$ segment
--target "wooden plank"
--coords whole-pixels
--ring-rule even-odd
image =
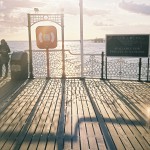
[[[139,121],[137,120],[136,119],[130,112],[127,107],[128,106],[126,106],[122,103],[120,101],[119,105],[118,103],[116,103],[116,107],[120,108],[118,109],[118,113],[119,111],[118,117],[120,117],[122,116],[125,121],[125,122],[133,133],[134,135],[138,140],[141,146],[145,149],[150,149],[150,145],[146,142],[148,142],[148,139],[145,139],[143,135],[142,134],[142,133],[146,133],[146,131],[142,130],[145,128],[141,128],[143,127],[139,124],[141,123],[136,124],[134,123],[136,120],[136,123]],[[115,107],[114,109],[116,109]],[[120,115],[121,113],[121,116]]]
[[[37,113],[37,117],[38,115],[40,119],[38,123],[37,127],[35,131],[34,136],[32,139],[32,142],[30,144],[29,149],[37,149],[35,148],[40,147],[40,141],[43,133],[42,133],[44,129],[47,117],[48,117],[49,108],[51,104],[52,100],[50,103],[49,96],[46,94],[49,93],[49,88],[51,84],[50,82],[45,88],[45,91],[44,89],[43,94],[41,98],[39,111]],[[46,139],[44,142],[42,139],[42,142],[41,147],[42,145],[45,149],[46,145]],[[45,137],[45,135],[42,136]]]
[[[2,126],[8,129],[4,132],[3,130],[4,136],[2,137],[6,139],[5,140],[6,144],[5,142],[4,149],[6,145],[7,149],[8,147],[12,147],[11,146],[15,140],[15,136],[17,136],[18,132],[19,132],[17,126],[18,128],[18,124],[21,129],[20,124],[20,119],[21,121],[23,114],[24,116],[24,111],[26,107],[23,106],[28,106],[30,105],[30,102],[29,105],[27,104],[27,100],[26,102],[22,102],[22,107],[18,107],[18,101],[22,101],[23,99],[23,97],[20,99],[18,99],[19,95],[16,99],[17,100],[13,100],[17,103],[15,104],[13,104],[13,106],[11,110],[9,110],[8,114],[5,116],[9,118],[4,121],[6,121],[4,125]],[[27,98],[25,97],[24,97],[25,100]],[[9,142],[10,140],[12,142]],[[2,133],[2,128],[1,131]],[[17,133],[16,131],[17,128]],[[6,142],[7,140],[8,142]],[[20,106],[20,103],[19,104]],[[19,115],[20,114],[22,115]],[[1,144],[2,146],[2,143]]]
[[[124,118],[122,118],[122,115],[120,115],[119,111],[116,117],[116,119],[121,126],[128,137],[128,138],[132,144],[135,149],[142,149],[141,145],[137,139],[135,138],[135,134],[133,134],[133,130],[130,130],[130,129],[124,120]],[[113,99],[114,98],[112,94],[110,93],[113,91],[109,91],[109,87],[105,88],[106,91],[105,92],[107,91],[109,97],[113,97],[112,98],[112,101],[115,101],[115,99]],[[117,110],[116,106],[117,107],[118,107],[117,104],[117,100],[115,103],[115,105],[110,105],[110,109],[115,110]],[[125,112],[128,113],[128,111]],[[116,113],[113,114],[116,115]],[[131,125],[133,126],[132,123]]]
[[[32,137],[32,141],[31,141],[29,146],[28,149],[31,150],[36,149],[38,145],[39,140],[41,136],[42,131],[44,126],[45,121],[47,117],[46,113],[45,115],[44,113],[45,107],[48,100],[48,99],[43,96],[43,98],[41,98],[42,102],[39,107],[38,111],[36,115],[38,116],[38,120],[36,120],[35,124],[37,121],[37,126],[34,133],[34,136]],[[31,123],[34,123],[34,119],[33,122]]]
[[[137,81],[135,85],[135,82],[128,83],[127,81],[125,82],[124,80],[123,85],[124,86],[120,86],[120,84],[117,84],[117,87],[116,84],[112,84],[118,89],[120,90],[118,91],[121,91],[123,95],[125,95],[128,99],[129,97],[131,104],[137,108],[135,109],[140,111],[138,112],[141,112],[141,114],[146,116],[145,111],[146,106],[145,104],[149,96],[150,96],[148,90],[149,88],[140,83],[137,83]],[[126,88],[127,88],[127,90],[123,90]]]
[[[79,119],[78,104],[77,106],[78,97],[76,91],[78,83],[78,80],[72,79],[70,84],[71,88],[71,92],[72,104],[72,137],[73,135],[72,144],[72,149],[75,150],[79,150],[80,148],[80,137],[79,133],[80,129]]]
[[[7,78],[7,79],[2,80],[0,83],[0,101],[1,105],[3,102],[3,104],[8,103],[12,100],[8,98],[11,97],[14,92],[20,88],[26,81],[18,81],[14,82],[10,79]],[[3,108],[2,106],[1,108]]]
[[[25,107],[20,107],[20,111],[21,110],[16,117],[9,125],[7,129],[4,133],[2,138],[5,138],[5,143],[6,141],[5,145],[3,145],[4,150],[6,147],[7,149],[11,148],[11,147],[13,144],[15,140],[15,138],[24,124],[25,120],[27,117],[25,119],[24,112],[25,111],[27,110],[27,108],[25,109]],[[20,113],[23,115],[19,116],[19,114]],[[24,105],[27,105],[25,102]],[[2,146],[2,142],[0,145]],[[24,121],[24,122],[22,121],[23,119]],[[4,126],[6,126],[5,123]]]
[[[144,100],[138,100],[144,97],[141,95],[134,95],[141,87],[144,91],[144,87],[138,83],[133,85],[130,83],[126,82],[124,83],[115,81],[108,84],[97,79],[91,80],[86,79],[86,87],[82,83],[83,81],[76,79],[66,79],[66,86],[62,88],[60,79],[49,80],[49,83],[45,87],[45,80],[41,79],[35,79],[17,96],[7,109],[0,114],[1,123],[0,121],[0,143],[1,149],[53,149],[57,150],[58,149],[109,149],[109,141],[112,137],[117,149],[150,149],[150,134],[139,118],[137,114],[142,112],[142,118],[144,115]],[[131,94],[129,93],[129,89],[134,87],[135,93]],[[124,99],[121,95],[124,96],[129,99]],[[65,92],[61,90],[65,88]],[[129,84],[130,88],[126,87]],[[149,91],[147,90],[145,94]],[[129,102],[131,98],[131,103]]]
[[[116,117],[116,121],[117,121],[119,125],[120,123],[120,125],[124,131],[124,132],[128,138],[135,149],[141,149],[142,147],[141,146],[135,137],[132,133],[131,131],[126,124],[121,116],[120,117],[118,113],[118,117]],[[114,103],[111,105],[109,105],[111,111],[111,107],[112,107],[115,102],[116,104],[115,99],[112,99],[114,98],[110,95],[110,91],[108,92],[107,86],[104,90],[106,94],[107,91],[108,98],[111,97],[111,98]],[[119,120],[118,118],[119,116]],[[125,146],[127,146],[126,144]]]
[[[41,135],[37,149],[45,149],[47,144],[47,140],[49,136],[50,132],[49,134],[52,123],[52,121],[54,110],[52,107],[53,103],[53,100],[56,100],[52,97],[54,97],[53,93],[49,93],[50,95],[51,96],[47,96],[48,100],[49,100],[46,106],[47,110],[46,108],[45,113],[47,114],[47,118],[46,118],[44,127],[42,132]]]
[[[93,104],[94,109],[96,112],[97,117],[99,121],[101,128],[102,128],[101,130],[105,130],[105,128],[103,129],[102,127],[103,127],[102,125],[105,124],[103,120],[103,119],[106,120],[107,118],[106,124],[109,130],[109,133],[113,139],[115,144],[118,150],[119,149],[124,149],[124,145],[123,145],[121,140],[118,136],[118,133],[117,133],[113,123],[111,122],[111,118],[109,118],[109,116],[104,106],[105,99],[104,98],[104,94],[102,93],[102,89],[104,85],[103,82],[96,81],[95,83],[95,80],[93,84],[89,83],[88,82],[88,87],[92,95],[93,100],[95,104],[94,106]],[[107,142],[107,146],[109,146],[109,141],[106,141],[107,140],[105,136],[104,138],[105,138],[105,142]],[[103,124],[102,123],[103,121]]]
[[[84,114],[85,124],[86,122],[87,133],[89,144],[90,149],[98,149],[96,140],[95,135],[92,124],[91,116],[90,116],[89,112],[90,99],[88,95],[86,94],[88,93],[85,93],[87,89],[84,90],[83,88],[80,92],[82,93],[80,93],[81,95],[81,100]],[[90,108],[93,109],[91,106]]]
[[[30,138],[32,138],[32,134],[36,127],[35,123],[31,128],[31,125],[32,121],[35,116],[34,117],[34,112],[36,115],[37,105],[39,101],[38,100],[41,94],[41,89],[43,89],[45,85],[44,83],[45,83],[42,79],[40,84],[38,80],[36,80],[33,82],[35,86],[33,87],[35,88],[30,89],[29,87],[29,91],[26,92],[27,95],[28,95],[27,93],[30,93],[30,90],[32,94],[34,90],[34,93],[37,88],[36,92],[37,92],[36,94],[35,92],[32,97],[34,98],[33,100],[34,104],[33,102],[31,106],[30,104],[30,108],[28,112],[27,110],[28,117],[26,121],[26,122],[23,127],[20,131],[16,138],[16,141],[13,146],[14,149],[18,149],[23,145],[21,144],[26,145],[24,148],[27,147],[29,146],[27,146],[30,141]],[[30,133],[29,131],[30,129]],[[38,82],[35,82],[36,81]]]
[[[88,96],[90,97],[92,106],[93,107],[99,123],[100,128],[103,134],[104,139],[108,149],[110,148],[112,149],[116,149],[116,148],[111,136],[110,135],[112,134],[112,130],[111,132],[107,129],[109,129],[108,126],[110,124],[105,123],[104,119],[105,119],[105,115],[103,118],[102,112],[103,114],[103,111],[100,110],[103,108],[100,108],[104,106],[99,106],[98,104],[102,105],[101,104],[100,101],[101,99],[99,98],[97,102],[94,98],[94,97],[98,95],[96,94],[100,91],[95,89],[93,91],[92,89],[94,85],[95,87],[94,83],[90,84],[92,83],[88,84],[89,91],[88,89],[87,92],[89,93]],[[94,94],[91,95],[91,93],[92,93]],[[86,84],[85,86],[87,86]],[[98,85],[99,87],[99,84]],[[90,90],[90,93],[89,92]],[[104,112],[105,113],[105,110]]]
[[[30,123],[25,127],[29,129],[26,131],[26,135],[24,135],[24,140],[22,144],[21,145],[20,149],[28,149],[30,146],[30,142],[31,144],[33,140],[35,141],[33,145],[36,146],[34,145],[35,143],[37,147],[38,141],[38,135],[36,134],[35,133],[38,126],[38,124],[40,120],[41,116],[40,116],[43,111],[44,107],[43,106],[43,102],[45,106],[45,100],[44,102],[42,101],[41,103],[42,95],[43,97],[43,92],[45,89],[48,83],[48,81],[45,81],[42,85],[39,91],[38,96],[36,96],[36,102],[30,114],[30,118],[28,122]],[[41,109],[43,110],[40,110]]]
[[[129,112],[133,118],[134,117],[138,122],[139,120],[139,126],[136,127],[143,127],[143,131],[144,133],[146,129],[145,126],[143,126],[140,122],[142,121],[138,119],[140,118],[135,114],[142,114],[139,112],[141,112],[145,113],[145,115],[143,114],[144,116],[143,117],[144,119],[147,115],[146,113],[147,113],[146,109],[144,108],[147,108],[146,103],[145,103],[147,99],[147,97],[146,97],[149,93],[149,92],[148,88],[147,90],[144,88],[142,88],[140,85],[140,88],[139,89],[139,84],[137,84],[137,89],[136,88],[136,87],[132,85],[132,87],[130,84],[131,88],[132,88],[136,89],[138,93],[138,90],[139,92],[141,87],[145,93],[145,98],[146,100],[143,99],[144,105],[143,103],[143,107],[141,107],[142,103],[140,102],[139,104],[139,100],[136,96],[135,94],[134,102],[133,100],[132,102],[133,98],[131,99],[129,99],[133,105],[133,103],[137,104],[134,106],[137,107],[136,105],[138,105],[138,108],[141,110],[141,109],[145,109],[144,111],[139,111],[138,113],[135,112],[136,111],[132,111],[132,107],[130,106],[130,102],[128,107],[127,107],[129,111]],[[127,93],[127,96],[129,92],[130,94],[130,88],[129,88],[127,92],[123,90],[125,87],[126,89],[126,86],[128,86],[128,83],[126,83],[122,90],[122,88],[122,87],[118,87],[117,85],[117,87],[113,84],[117,89],[117,90],[122,92],[122,94],[124,94],[125,98]],[[123,100],[121,104],[123,105],[126,104],[126,102],[125,104]],[[144,84],[140,84],[142,85]],[[143,122],[143,119],[142,120]],[[142,128],[141,129],[142,131]]]
[[[94,131],[94,134],[95,138],[98,148],[98,149],[102,149],[105,150],[106,148],[103,136],[101,131],[100,130],[98,123],[98,121],[96,115],[94,111],[94,109],[90,101],[86,101],[87,103],[88,109],[92,123],[92,127]],[[90,98],[92,98],[92,97],[90,94]],[[90,99],[92,100],[94,99]]]
[[[81,148],[82,150],[86,150],[90,148],[89,145],[88,137],[87,133],[86,124],[84,118],[83,106],[82,103],[81,92],[83,89],[81,88],[81,84],[82,83],[78,82],[76,90],[77,100],[78,111],[79,121],[79,126],[80,136]]]
[[[108,105],[105,104],[107,104],[106,100],[104,104],[103,102],[103,106],[105,110],[101,110],[104,111],[106,111],[107,114],[105,118],[106,122],[109,122],[106,124],[109,124],[110,121],[112,124],[112,126],[109,125],[110,127],[110,132],[112,132],[112,130],[113,126],[115,130],[113,131],[117,133],[113,133],[117,135],[116,136],[115,138],[112,136],[114,140],[115,142],[116,140],[116,146],[120,148],[118,149],[124,149],[124,147],[128,149],[133,149],[133,146],[132,146],[130,141],[129,141],[127,136],[123,129],[122,128],[120,124],[112,112]],[[120,138],[121,142],[121,143],[118,141]],[[105,100],[104,98],[103,100]]]
[[[51,126],[49,132],[49,137],[48,135],[47,141],[46,150],[54,149],[57,148],[56,137],[57,139],[57,131],[59,118],[61,105],[61,95],[62,97],[61,92],[61,80],[58,80],[57,84],[56,82],[52,83],[55,84],[52,86],[56,86],[57,85],[56,91],[55,89],[54,91],[54,95],[52,105],[52,111]]]
[[[28,89],[30,88],[33,89],[34,85],[34,81],[33,84],[30,83],[26,85],[26,88],[22,91],[21,92],[17,97],[17,99],[16,97],[14,101],[13,99],[13,102],[7,107],[8,108],[4,110],[0,115],[1,118],[0,119],[3,119],[4,122],[5,118],[4,119],[5,115],[7,120],[7,116],[10,116],[12,112],[11,110],[15,110],[18,106],[16,105],[19,105],[18,100],[19,102],[21,98],[22,97],[20,96],[25,94],[23,92]],[[32,91],[31,89],[30,91]]]
[[[149,93],[148,88],[144,87],[146,86],[142,87],[143,84],[142,84],[135,82],[128,83],[127,81],[125,82],[126,81],[120,82],[118,80],[117,84],[115,81],[115,83],[111,82],[110,83],[114,89],[118,90],[118,92],[122,93],[120,94],[124,96],[125,100],[122,101],[126,104],[128,104],[128,106],[133,113],[135,117],[136,117],[138,121],[139,119],[139,124],[141,121],[141,125],[144,124],[145,124],[145,120],[142,118],[144,118],[148,115],[146,115],[146,110],[145,112],[146,104],[145,106],[148,97],[147,97]],[[145,92],[145,97],[140,97],[144,94]]]
[[[57,144],[55,148],[55,150],[63,149],[64,139],[64,135],[65,121],[65,91],[66,91],[65,87],[66,79],[62,79],[61,82],[62,86],[61,84],[61,101],[60,106],[61,104],[60,109],[60,113],[58,123],[57,133],[57,137],[56,140]]]
[[[64,145],[63,149],[72,149],[72,124],[71,126],[72,120],[72,97],[71,92],[72,94],[71,90],[70,81],[69,78],[67,81],[66,79],[65,90],[65,132],[64,130],[65,134],[64,141]]]
[[[46,105],[46,108],[45,113],[47,114],[47,118],[46,118],[44,127],[42,132],[41,135],[37,149],[45,149],[47,145],[47,148],[54,149],[55,144],[55,140],[54,133],[53,135],[50,131],[52,126],[53,120],[55,113],[55,109],[57,105],[58,98],[60,94],[58,90],[60,85],[59,85],[58,81],[55,81],[55,87],[53,82],[52,80],[52,83],[48,86],[46,94],[48,101]],[[51,89],[53,90],[50,90]],[[50,141],[47,141],[48,140]]]

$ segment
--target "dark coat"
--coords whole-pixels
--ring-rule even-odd
[[[8,45],[6,44],[4,45],[0,45],[0,63],[4,64],[9,62],[9,54],[7,53],[10,53],[10,49]]]

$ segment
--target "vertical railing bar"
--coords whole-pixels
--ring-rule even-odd
[[[105,66],[106,76],[106,80],[107,78],[107,57],[106,55],[106,61]]]
[[[104,52],[103,51],[101,57],[102,55],[101,66],[102,64],[101,69],[101,79],[103,80],[104,67]]]
[[[149,59],[148,57],[148,61],[147,70],[147,83],[149,80],[149,66],[150,68],[149,63]]]
[[[141,67],[142,65],[141,58],[139,58],[139,76],[138,81],[141,81]]]
[[[32,49],[31,36],[31,25],[30,14],[28,14],[28,29],[29,43],[29,78],[32,79],[33,77],[33,70],[32,57]]]

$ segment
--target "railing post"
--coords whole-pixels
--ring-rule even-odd
[[[83,0],[80,0],[80,49],[81,53],[80,51],[81,55],[81,78],[83,78],[84,74],[84,58],[83,45]]]
[[[104,67],[104,52],[102,52],[102,56],[101,54],[102,58],[101,63],[101,78],[103,81],[103,77]]]
[[[29,43],[29,74],[30,72],[29,77],[31,79],[33,79],[33,71],[32,58],[32,50],[31,37],[31,27],[30,14],[28,14],[28,29]]]
[[[141,81],[141,69],[142,65],[141,58],[139,58],[139,76],[138,81]]]
[[[62,78],[65,78],[66,77],[65,70],[65,57],[64,44],[64,14],[62,14],[61,17],[61,21],[62,35]]]
[[[148,57],[148,61],[147,70],[147,83],[149,80],[149,66],[150,68],[149,63],[149,59]]]
[[[105,67],[106,75],[106,80],[107,78],[107,56],[106,58],[106,62],[105,65],[106,63]]]
[[[47,64],[47,79],[51,78],[50,77],[49,70],[49,50],[50,49],[46,48],[46,52]]]

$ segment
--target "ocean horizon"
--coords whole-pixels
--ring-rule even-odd
[[[89,53],[92,54],[102,54],[100,53],[105,52],[105,43],[94,43],[94,42],[89,40],[85,40],[83,43],[83,49],[85,54]],[[11,50],[11,52],[22,51],[30,50],[29,49],[29,42],[27,41],[7,41],[8,44]],[[69,50],[73,53],[80,53],[80,40],[65,40],[64,44],[64,48],[65,50]],[[41,50],[37,47],[36,42],[37,41],[32,41],[32,50]],[[60,41],[58,41],[57,46],[54,50],[61,49],[62,42]]]

